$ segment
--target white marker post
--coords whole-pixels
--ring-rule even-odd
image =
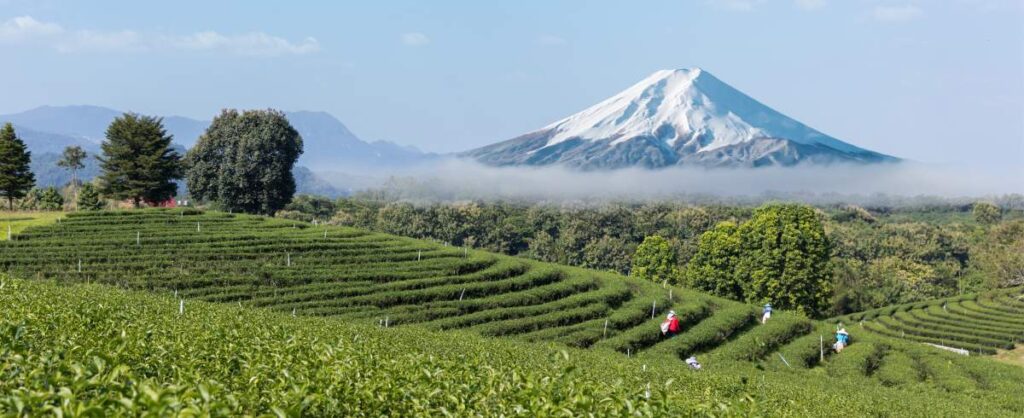
[[[390,317],[386,316],[384,322],[384,327],[387,328],[389,327],[389,318]]]
[[[183,315],[184,311],[184,303],[183,299],[180,299],[179,302],[179,315]]]
[[[201,227],[200,222],[197,222],[197,227],[196,232],[201,232]]]
[[[9,241],[12,240],[12,228],[10,224],[8,226],[8,231],[7,238]]]
[[[462,301],[464,296],[465,292],[466,289],[464,288],[461,293],[460,296],[459,301]]]
[[[81,273],[82,269],[82,262],[80,258],[78,261],[77,272],[80,273]]]
[[[819,361],[823,363],[824,358],[823,341],[823,336],[819,335],[819,340],[820,338],[819,345],[820,357]]]
[[[418,250],[417,261],[421,261],[422,250]]]
[[[286,253],[286,263],[287,267],[289,267],[291,266],[290,253]]]
[[[673,299],[672,293],[672,289],[670,287],[669,292],[669,300],[672,301]]]
[[[607,318],[604,324],[603,338],[607,338],[607,330],[609,322]]]
[[[651,318],[653,319],[655,317],[656,305],[656,300],[652,302],[652,311]]]
[[[137,231],[137,246],[141,246],[141,232],[139,231]]]
[[[296,308],[293,308],[292,312],[292,316],[295,317],[296,315]]]

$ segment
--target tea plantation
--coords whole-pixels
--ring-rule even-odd
[[[950,415],[1019,416],[1024,414],[1024,369],[980,358],[959,356],[921,344],[936,330],[970,337],[957,329],[990,330],[970,348],[1005,347],[1018,339],[1003,325],[1024,322],[1016,304],[1018,290],[931,306],[921,306],[877,315],[843,319],[855,342],[840,355],[825,353],[836,325],[781,312],[765,325],[759,325],[757,308],[679,288],[668,288],[611,274],[536,262],[355,229],[319,226],[264,217],[176,209],[72,214],[58,223],[28,228],[0,246],[0,270],[7,273],[0,295],[0,414],[104,415],[108,413],[336,415],[826,415],[841,409],[857,415]],[[682,317],[683,332],[672,339],[661,338],[658,325],[669,308]],[[705,369],[692,372],[680,359],[697,354]]]

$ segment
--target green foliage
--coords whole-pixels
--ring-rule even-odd
[[[167,200],[176,194],[177,185],[172,181],[181,177],[180,157],[177,152],[171,149],[172,136],[168,135],[162,124],[162,118],[127,113],[118,117],[111,123],[106,132],[106,139],[102,145],[103,156],[99,157],[102,173],[99,177],[101,185],[101,193],[111,198],[119,200],[129,199],[135,207],[140,207],[143,202],[151,204]]]
[[[741,254],[740,250],[741,242],[737,226],[731,222],[722,222],[713,229],[701,235],[698,248],[686,269],[686,276],[689,286],[714,294],[736,300],[744,300],[744,294],[745,280],[737,274],[736,270]]]
[[[677,259],[677,254],[671,247],[668,241],[660,236],[654,235],[646,237],[638,247],[632,258],[631,276],[658,283],[666,281],[671,284],[678,282],[679,274]]]
[[[80,210],[97,210],[102,209],[105,205],[104,201],[102,200],[98,190],[92,183],[85,183],[80,188],[77,200],[77,208]]]
[[[54,187],[47,187],[41,191],[36,207],[37,210],[54,211],[63,210],[64,199],[58,190]]]
[[[804,205],[767,205],[755,211],[753,218],[739,227],[741,257],[736,267],[736,274],[746,280],[744,299],[751,302],[770,302],[783,309],[795,309],[811,315],[819,315],[825,311],[831,294],[831,266],[829,262],[831,246],[821,221],[813,208]]]
[[[723,223],[702,235],[698,248],[687,271],[688,282],[694,287],[723,296],[755,303],[771,302],[777,307],[796,310],[812,315],[818,315],[826,311],[831,294],[831,265],[829,261],[831,246],[817,213],[811,207],[796,205],[767,205],[755,211],[753,218],[738,227],[731,223]]]
[[[283,208],[288,211],[295,211],[309,215],[313,219],[326,220],[331,218],[336,213],[336,206],[331,200],[320,196],[304,195],[298,195],[289,203]]]
[[[79,145],[66,147],[57,163],[58,167],[66,168],[72,172],[72,179],[71,184],[77,186],[78,182],[77,175],[77,171],[85,167],[84,161],[87,157],[87,154]]]
[[[973,205],[972,214],[977,223],[984,225],[992,225],[999,222],[1002,217],[1001,209],[997,206],[988,202],[977,202]]]
[[[185,158],[186,178],[192,198],[215,203],[221,209],[237,212],[272,214],[286,206],[292,199],[296,186],[292,170],[303,148],[302,140],[297,131],[290,125],[283,112],[272,110],[248,110],[241,112],[232,109],[224,111],[216,117]]]
[[[0,197],[7,198],[8,209],[13,210],[14,206],[14,200],[24,197],[35,184],[35,178],[30,168],[31,154],[22,140],[18,138],[11,123],[6,123],[0,130]]]

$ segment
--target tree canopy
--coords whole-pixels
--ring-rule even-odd
[[[831,247],[822,223],[814,209],[805,205],[775,204],[758,208],[751,219],[737,227],[729,223],[721,223],[714,229],[703,234],[687,272],[688,281],[694,287],[727,297],[754,303],[770,302],[779,308],[794,309],[815,316],[827,310],[832,291],[830,255]]]
[[[658,282],[667,281],[671,283],[677,282],[679,275],[678,269],[677,254],[666,239],[658,235],[647,236],[637,249],[633,256],[632,263],[631,275],[646,280]]]
[[[167,200],[176,194],[177,186],[173,180],[181,178],[180,155],[171,148],[172,136],[167,134],[160,118],[127,113],[113,120],[106,132],[106,139],[102,145],[103,154],[99,159],[102,171],[99,177],[103,194],[115,199],[129,199],[138,208],[142,202],[155,203]]]
[[[214,203],[225,210],[265,214],[272,214],[281,209],[291,201],[296,187],[292,169],[302,151],[303,145],[300,135],[290,124],[282,112],[274,110],[249,110],[241,112],[232,109],[223,111],[217,116],[186,157],[186,178],[190,193],[193,198]]]
[[[13,209],[14,200],[24,197],[35,184],[35,178],[30,168],[31,154],[22,140],[18,138],[11,123],[6,123],[0,130],[0,195],[7,199],[9,209]]]
[[[77,171],[85,167],[84,162],[87,157],[87,153],[79,146],[69,146],[65,148],[61,156],[61,158],[57,163],[58,167],[66,168],[72,172],[72,185],[78,186]]]

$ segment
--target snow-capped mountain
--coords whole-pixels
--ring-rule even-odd
[[[490,165],[538,165],[561,164],[584,169],[617,168],[636,166],[655,168],[676,165],[739,166],[792,165],[799,163],[864,162],[891,162],[899,159],[851,145],[813,129],[766,106],[723,82],[703,69],[660,70],[625,90],[585,110],[519,137],[460,154]]]

